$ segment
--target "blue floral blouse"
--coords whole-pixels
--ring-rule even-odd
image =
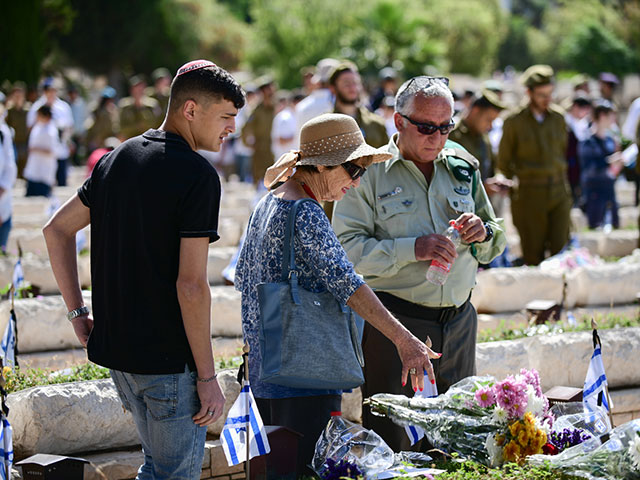
[[[242,321],[244,337],[250,346],[249,363],[250,382],[256,398],[282,398],[317,395],[340,394],[340,390],[297,389],[259,381],[262,357],[259,346],[259,331],[260,317],[256,285],[281,281],[283,257],[283,244],[288,214],[294,202],[280,199],[269,193],[261,200],[252,214],[238,261],[235,274],[235,288],[242,293]],[[337,238],[328,219],[319,204],[307,202],[299,207],[296,220],[294,245],[296,266],[299,273],[299,283],[305,289],[316,292],[330,291],[343,305],[364,282],[357,274]]]

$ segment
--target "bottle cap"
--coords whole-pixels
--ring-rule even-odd
[[[334,411],[330,413],[330,416],[340,416],[342,415],[341,411]]]
[[[450,220],[449,223],[450,226],[457,230],[460,230],[461,226],[462,225],[457,225],[455,220]]]

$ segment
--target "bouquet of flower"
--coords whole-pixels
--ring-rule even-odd
[[[537,466],[547,465],[565,474],[590,480],[613,479],[640,480],[640,419],[635,419],[611,430],[608,441],[597,446],[592,442],[584,442],[569,448],[556,455],[534,455],[528,458],[528,462]]]
[[[446,393],[435,398],[409,398],[399,395],[377,394],[367,400],[372,412],[389,418],[401,426],[416,425],[423,428],[428,440],[434,447],[447,451],[453,450],[480,463],[496,466],[508,461],[523,463],[527,456],[542,452],[542,448],[547,442],[547,432],[553,421],[548,411],[548,402],[542,393],[538,372],[523,369],[517,377],[510,376],[498,383],[493,377],[469,377],[452,386]]]

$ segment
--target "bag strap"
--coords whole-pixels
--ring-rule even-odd
[[[283,246],[283,261],[281,281],[285,282],[289,280],[291,275],[297,275],[295,260],[294,237],[295,239],[295,223],[298,209],[303,203],[312,202],[319,205],[318,202],[310,198],[305,198],[295,201],[293,204],[288,215]]]

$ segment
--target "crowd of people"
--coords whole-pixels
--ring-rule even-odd
[[[123,405],[133,413],[146,457],[137,478],[199,478],[206,427],[221,415],[225,399],[217,380],[210,339],[210,294],[206,273],[209,243],[217,240],[221,187],[219,176],[236,175],[255,184],[264,194],[253,212],[236,267],[235,287],[242,293],[242,330],[250,346],[249,374],[263,418],[305,434],[297,457],[300,475],[310,462],[315,441],[333,410],[339,409],[341,391],[291,388],[264,380],[261,369],[271,352],[262,350],[259,284],[280,281],[284,270],[283,241],[287,215],[299,199],[313,199],[300,208],[294,222],[296,277],[301,289],[331,293],[340,304],[349,306],[366,320],[362,341],[364,356],[364,398],[379,392],[412,395],[429,380],[441,393],[463,378],[475,374],[476,311],[470,300],[479,265],[489,265],[505,253],[506,237],[503,220],[496,213],[509,195],[514,224],[520,233],[524,264],[535,265],[561,250],[569,240],[571,207],[584,204],[592,228],[601,224],[609,207],[613,224],[617,223],[613,182],[620,169],[623,138],[617,125],[615,101],[607,89],[618,79],[603,73],[599,95],[592,95],[577,84],[567,112],[552,103],[556,84],[552,68],[534,64],[520,77],[526,96],[511,111],[503,98],[506,87],[494,81],[455,96],[446,77],[416,76],[401,82],[398,73],[388,68],[381,72],[379,85],[367,96],[356,64],[325,58],[303,73],[303,90],[279,92],[272,77],[260,77],[244,88],[227,72],[209,61],[188,62],[165,87],[166,104],[147,95],[140,77],[132,78],[130,96],[115,103],[115,90],[106,87],[84,133],[90,148],[102,149],[90,162],[94,173],[48,223],[44,230],[52,266],[76,333],[93,362],[109,367]],[[28,194],[48,195],[54,182],[64,184],[65,165],[73,153],[74,124],[73,107],[58,98],[55,83],[46,81],[44,94],[27,111],[26,177]],[[93,313],[85,306],[77,278],[74,235],[90,223]],[[395,451],[410,448],[404,430],[364,410],[363,425],[378,432]],[[434,262],[449,268],[447,282],[439,286],[427,281],[427,271]],[[460,235],[458,246],[443,234],[452,221]],[[640,102],[635,101],[626,121],[639,116]],[[113,135],[125,141],[119,146],[105,144]],[[102,123],[107,126],[99,136],[88,133]]]

